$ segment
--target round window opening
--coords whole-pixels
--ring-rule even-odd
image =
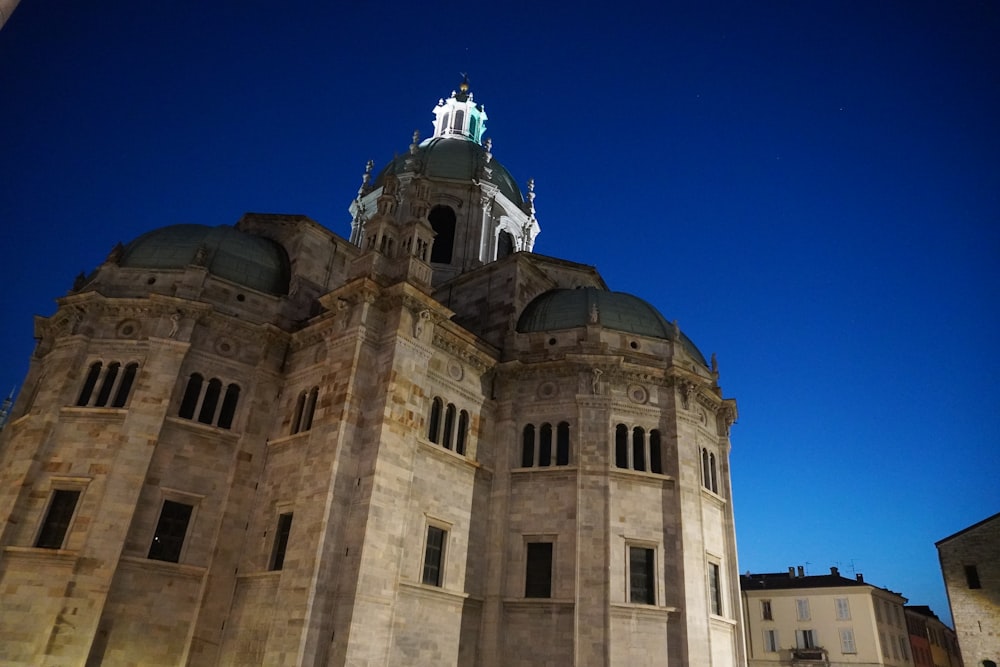
[[[238,294],[236,297],[237,301],[242,302],[244,302],[246,297],[245,296],[244,294]]]
[[[148,285],[152,285],[156,283],[156,278],[154,277],[149,277],[146,282],[147,282]]]
[[[556,338],[551,338],[548,340],[548,344],[551,346],[552,346],[556,345],[557,342]]]

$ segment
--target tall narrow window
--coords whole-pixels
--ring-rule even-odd
[[[713,492],[718,493],[717,474],[716,458],[714,453],[710,453],[709,458],[710,464],[711,484],[710,488]]]
[[[702,460],[703,486],[708,489],[712,488],[710,485],[711,475],[709,469],[709,461],[707,449],[702,448],[701,452]]]
[[[193,373],[189,379],[182,400],[179,412],[179,417],[187,419],[193,419],[201,392],[204,377],[197,373]]]
[[[224,397],[218,419],[218,427],[225,429],[230,429],[235,415],[236,406],[239,398],[240,389],[238,385],[234,384],[229,384]]]
[[[515,246],[514,242],[514,238],[509,232],[501,230],[498,234],[497,241],[497,259],[501,259],[510,255],[513,254]]]
[[[443,401],[436,396],[432,401],[429,423],[428,439],[434,443],[440,443],[440,426],[443,408]]]
[[[464,129],[464,122],[465,112],[462,110],[457,110],[455,113],[455,119],[454,128],[457,133],[461,133]]]
[[[307,396],[306,392],[299,392],[296,403],[291,422],[291,434],[297,434],[300,430],[301,420],[304,409]]]
[[[981,583],[977,567],[974,563],[973,565],[965,565],[964,570],[967,583],[969,589],[981,589]]]
[[[439,205],[431,209],[428,218],[436,235],[434,239],[431,254],[431,263],[450,263],[452,259],[455,238],[456,222],[456,214],[450,207]]]
[[[276,529],[270,569],[273,571],[278,570],[282,570],[288,543],[293,516],[292,512],[284,513],[279,515]]]
[[[65,537],[72,519],[81,492],[77,490],[58,489],[53,491],[47,512],[35,544],[37,548],[60,549],[64,546]]]
[[[856,653],[856,646],[853,631],[851,628],[841,628],[840,630],[841,652],[845,654],[851,654]]]
[[[552,566],[552,542],[533,542],[527,544],[526,557],[525,584],[525,597],[534,598],[551,598]]]
[[[629,550],[629,578],[630,602],[644,604],[655,604],[655,554],[654,549],[650,548],[631,546]]]
[[[557,427],[557,444],[556,465],[561,466],[569,464],[569,424],[566,422],[560,422]]]
[[[522,459],[521,463],[522,467],[532,467],[534,464],[534,452],[535,430],[534,425],[529,424],[524,427],[522,437]]]
[[[720,565],[716,563],[709,563],[709,590],[711,609],[711,613],[717,615],[722,615],[723,611],[722,601],[721,576]]]
[[[102,362],[94,362],[90,367],[76,404],[78,406],[87,406],[89,402],[100,375],[102,367]]]
[[[762,620],[773,620],[773,615],[771,603],[771,600],[760,600],[761,616]]]
[[[124,371],[118,390],[112,403],[112,407],[120,408],[125,406],[137,373],[138,364],[133,362],[126,365]]]
[[[778,631],[773,629],[764,630],[764,652],[776,652],[779,650]]]
[[[457,430],[455,450],[457,454],[464,455],[466,450],[466,444],[469,427],[469,415],[467,411],[461,410],[459,414],[458,426]]]
[[[208,383],[204,396],[198,418],[199,423],[212,424],[214,420],[217,406],[221,393],[222,385],[221,381],[216,378],[212,378]]]
[[[116,379],[120,370],[121,364],[117,362],[111,362],[108,366],[105,372],[101,388],[96,399],[95,404],[102,407],[107,405],[110,399]]]
[[[850,620],[851,617],[850,612],[849,602],[847,598],[835,598],[836,618],[839,620]]]
[[[538,465],[542,467],[547,467],[551,465],[552,445],[552,426],[548,423],[543,423],[540,428],[539,435],[539,448]]]
[[[646,471],[645,442],[645,437],[644,430],[639,427],[633,428],[633,440],[632,444],[633,450],[633,469],[640,471]]]
[[[193,508],[188,504],[165,500],[163,504],[148,555],[149,559],[178,563],[186,535]]]
[[[428,526],[422,577],[422,583],[440,587],[442,583],[442,571],[445,543],[447,533],[444,529],[434,526]]]
[[[623,424],[618,424],[616,428],[615,439],[615,465],[619,468],[628,468],[628,428]]]
[[[663,474],[661,443],[660,432],[655,429],[650,431],[649,436],[650,466],[650,471],[659,474]]]
[[[809,599],[796,599],[796,610],[797,620],[809,620],[810,618]]]
[[[445,413],[443,439],[442,443],[445,448],[451,449],[453,445],[454,428],[455,424],[456,410],[454,405],[449,403],[446,408]]]
[[[319,387],[313,387],[309,392],[304,409],[301,428],[302,431],[307,431],[311,429],[315,412],[318,399]]]

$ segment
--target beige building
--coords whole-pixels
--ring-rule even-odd
[[[741,582],[748,657],[750,667],[786,665],[821,665],[835,667],[850,665],[900,666],[913,664],[903,605],[907,601],[900,594],[865,583],[860,574],[853,578],[842,577],[835,566],[826,575],[806,575],[801,566],[784,572],[742,575]]]
[[[639,297],[611,291],[593,267],[531,253],[538,230],[531,185],[524,192],[482,141],[486,116],[465,85],[435,107],[434,134],[377,172],[370,167],[354,203],[348,240],[304,216],[247,214],[233,226],[172,225],[117,246],[90,276],[81,276],[53,315],[36,319],[37,346],[23,390],[0,437],[0,663],[7,665],[710,665],[745,665],[729,467],[729,428],[736,418],[735,401],[722,397],[716,368],[677,327]]]
[[[1000,513],[936,542],[943,576],[962,657],[968,667],[996,667],[1000,662]]]

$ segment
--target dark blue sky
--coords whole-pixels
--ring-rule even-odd
[[[599,4],[562,13],[543,3],[362,3],[230,1],[160,3],[27,0],[0,32],[0,308],[0,389],[21,383],[32,346],[32,315],[50,315],[76,274],[99,265],[114,244],[172,223],[232,224],[245,211],[304,213],[347,237],[350,205],[368,158],[380,166],[407,148],[413,129],[430,134],[433,106],[469,71],[475,98],[486,105],[495,155],[522,184],[535,177],[541,233],[535,251],[598,266],[611,288],[643,296],[681,326],[706,354],[718,353],[723,390],[739,402],[740,420],[733,430],[732,465],[741,571],[774,571],[801,564],[817,574],[834,564],[949,616],[933,542],[1000,510],[996,424],[1000,402],[1000,37],[1000,1],[844,0]]]

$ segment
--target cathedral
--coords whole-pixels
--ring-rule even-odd
[[[722,396],[716,367],[677,326],[640,297],[611,290],[594,267],[533,252],[539,230],[531,181],[522,187],[493,155],[486,114],[466,83],[433,108],[433,133],[377,170],[369,163],[341,236],[306,216],[247,213],[233,225],[170,224],[115,247],[92,273],[81,275],[50,317],[37,317],[30,370],[0,438],[0,663],[5,665],[614,666],[735,666],[745,665],[729,462],[735,401]]]

